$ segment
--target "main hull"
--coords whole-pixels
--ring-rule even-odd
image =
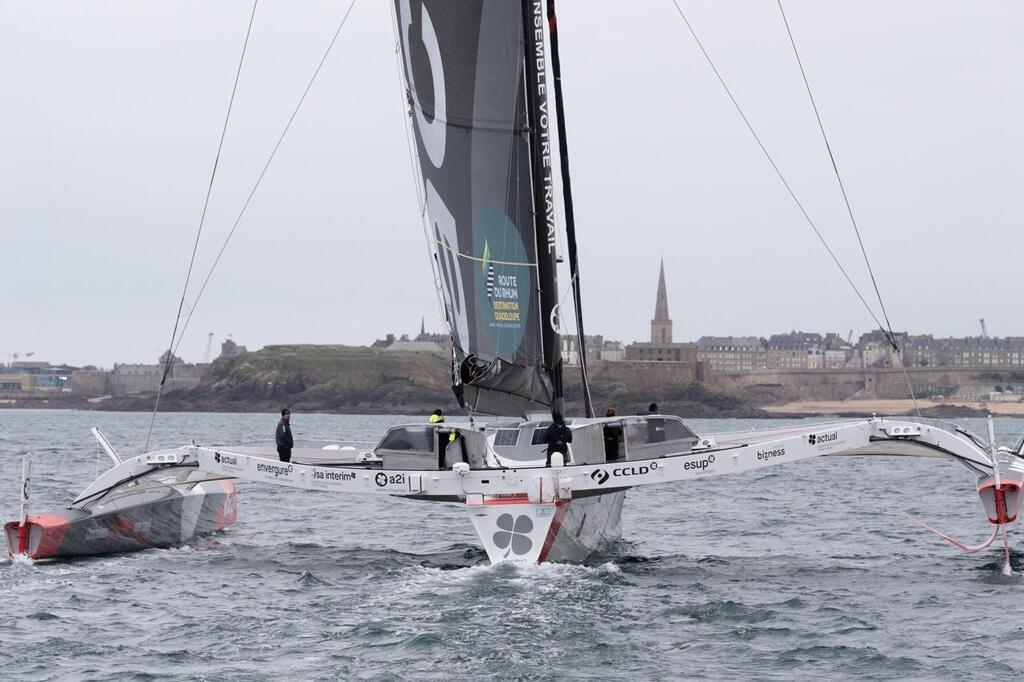
[[[32,559],[66,558],[135,551],[143,549],[180,546],[203,534],[219,530],[235,523],[237,506],[235,480],[224,479],[199,482],[184,491],[172,486],[149,488],[142,492],[122,494],[90,510],[68,508],[44,515],[30,516],[23,528],[16,520],[5,525],[5,533],[9,555],[25,555]]]
[[[494,498],[466,504],[475,528],[491,562],[538,563],[548,562],[585,563],[595,558],[621,537],[621,514],[626,490],[619,490],[602,494],[557,501],[533,503],[521,498]]]

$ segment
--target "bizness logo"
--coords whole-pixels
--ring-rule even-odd
[[[776,448],[763,450],[758,450],[756,453],[757,460],[763,461],[778,457],[782,457],[786,455],[785,446]]]
[[[598,485],[602,485],[609,479],[609,475],[606,471],[599,469],[592,471],[591,477]]]
[[[533,531],[534,525],[532,519],[526,515],[519,515],[514,517],[510,514],[506,513],[499,516],[496,523],[498,529],[493,535],[492,540],[497,548],[506,550],[505,554],[506,558],[511,553],[520,556],[527,554],[532,549],[533,543],[528,534]]]

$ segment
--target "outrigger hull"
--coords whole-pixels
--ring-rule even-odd
[[[184,545],[202,535],[220,530],[235,523],[237,506],[235,481],[230,479],[204,481],[184,486],[146,488],[137,492],[128,491],[97,504],[90,510],[69,507],[49,514],[29,516],[24,526],[15,520],[4,525],[9,555],[25,555],[34,560],[98,555],[136,551],[149,548],[164,548]]]

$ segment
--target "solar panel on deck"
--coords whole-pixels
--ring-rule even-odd
[[[500,446],[513,447],[517,445],[519,436],[519,429],[501,429],[496,431],[494,443],[496,447]]]

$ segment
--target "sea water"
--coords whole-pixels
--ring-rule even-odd
[[[956,463],[930,459],[822,458],[738,475],[634,490],[626,495],[622,541],[593,565],[489,566],[461,506],[372,496],[349,497],[241,482],[237,525],[192,547],[50,563],[0,560],[0,679],[260,679],[605,679],[752,678],[780,680],[834,678],[990,678],[1018,676],[1024,668],[1022,582],[1002,576],[1000,548],[967,556],[907,521],[903,509],[963,541],[978,542],[990,532],[968,472]],[[0,410],[0,519],[17,518],[22,454],[33,452],[32,509],[40,513],[68,502],[109,463],[87,432],[97,424],[123,454],[135,454],[146,440],[147,414]],[[153,446],[271,441],[277,415],[179,413],[157,416]],[[294,414],[296,440],[373,439],[397,417]],[[781,425],[780,421],[693,420],[690,425],[703,432]],[[1000,442],[1016,444],[1024,421],[1000,418],[996,424]],[[961,420],[970,429],[985,433],[982,420]]]

